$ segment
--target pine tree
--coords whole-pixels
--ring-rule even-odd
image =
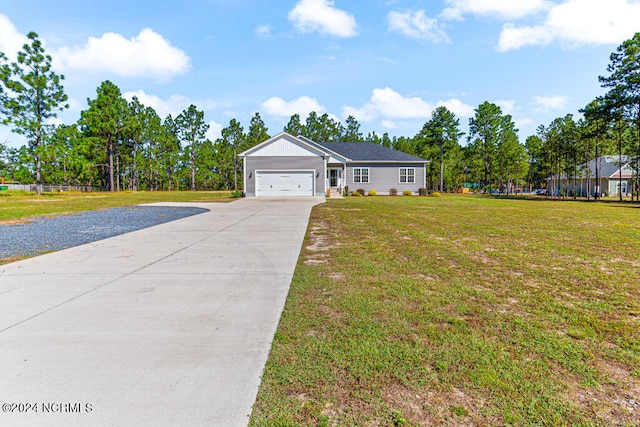
[[[55,118],[58,112],[68,108],[66,102],[68,98],[64,91],[62,84],[64,77],[53,72],[51,68],[52,57],[45,54],[44,47],[35,32],[30,32],[26,37],[32,42],[23,46],[22,51],[18,52],[17,61],[7,67],[5,55],[0,56],[0,78],[2,82],[0,89],[0,97],[6,117],[2,122],[9,122],[13,127],[13,131],[27,138],[30,150],[35,162],[35,177],[38,195],[42,190],[42,159],[48,134],[53,130],[54,126],[50,123],[50,119]]]

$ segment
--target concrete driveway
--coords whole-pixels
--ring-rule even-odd
[[[197,203],[210,212],[54,253],[0,266],[0,425],[103,425],[107,426],[164,425],[245,426],[259,386],[260,378],[287,294],[312,208],[323,199],[268,200],[246,199],[227,204]]]

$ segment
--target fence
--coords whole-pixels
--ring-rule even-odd
[[[65,192],[69,191],[84,192],[91,192],[104,191],[104,189],[100,187],[88,186],[66,185],[52,185],[42,184],[42,192],[52,193],[55,192]],[[11,190],[20,190],[32,192],[37,192],[37,184],[1,184],[2,189]]]

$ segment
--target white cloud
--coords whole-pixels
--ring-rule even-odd
[[[518,27],[511,23],[504,25],[499,40],[497,50],[500,52],[504,52],[520,48],[525,46],[542,45],[547,45],[553,41],[554,37],[552,33],[548,29],[543,26],[523,27]]]
[[[545,111],[556,110],[560,110],[566,107],[569,101],[569,98],[565,96],[556,95],[554,96],[534,96],[533,100],[535,104]]]
[[[516,126],[519,129],[523,127],[528,127],[532,125],[534,123],[532,119],[528,118],[521,118],[517,119],[514,119]]]
[[[185,52],[175,47],[161,35],[146,27],[137,36],[127,39],[120,34],[112,33],[105,33],[100,38],[90,37],[85,46],[72,48],[64,47],[58,50],[54,56],[57,62],[57,67],[63,69],[76,69],[100,72],[104,71],[125,77],[150,77],[165,80],[176,75],[186,73],[190,68],[190,58]]]
[[[22,49],[23,45],[29,42],[26,36],[20,33],[16,27],[6,15],[0,13],[0,52],[4,53],[10,62],[15,62],[17,59],[17,53]]]
[[[388,120],[382,120],[381,122],[381,126],[385,127],[384,128],[392,130],[398,128],[398,126],[394,121]]]
[[[505,24],[498,43],[497,50],[503,52],[531,45],[547,45],[556,40],[570,46],[581,44],[617,44],[633,36],[638,28],[638,21],[640,17],[640,2],[628,0],[569,0],[552,8],[542,25],[526,26],[517,26],[512,23]]]
[[[465,14],[494,17],[500,19],[515,19],[524,17],[550,8],[550,3],[545,0],[447,0],[447,4],[451,5],[442,12],[442,16],[447,19],[458,20],[462,20]]]
[[[470,117],[474,116],[475,112],[474,107],[468,104],[466,104],[460,100],[456,98],[452,98],[446,101],[439,101],[435,106],[444,106],[458,117]]]
[[[209,129],[206,134],[206,136],[210,141],[214,142],[223,135],[221,133],[223,126],[220,124],[214,121],[210,121],[209,124]]]
[[[256,35],[261,38],[267,38],[271,37],[271,27],[268,25],[259,25],[255,30]]]
[[[136,91],[132,91],[124,92],[122,97],[130,102],[135,95],[138,98],[139,102],[145,106],[152,107],[156,112],[160,118],[164,119],[167,115],[171,114],[174,118],[191,105],[196,103],[184,96],[178,95],[172,95],[166,100],[154,95],[148,94],[142,90],[138,90]]]
[[[515,101],[513,100],[497,100],[493,102],[493,103],[501,108],[502,112],[506,114],[512,114],[515,110]]]
[[[262,103],[260,108],[267,114],[278,117],[288,118],[295,114],[299,114],[302,120],[306,118],[310,112],[314,111],[318,113],[323,113],[326,108],[319,104],[316,98],[312,98],[307,96],[303,96],[299,98],[291,101],[286,101],[279,97],[272,97]]]
[[[322,34],[338,37],[346,38],[355,37],[358,33],[357,23],[354,16],[344,11],[334,7],[335,2],[332,0],[300,0],[293,9],[289,12],[288,17],[298,31],[305,33],[316,31]]]
[[[406,97],[387,87],[383,89],[374,89],[370,102],[366,107],[375,111],[385,118],[396,119],[407,119],[427,117],[434,107],[425,101],[418,97]]]
[[[430,18],[426,16],[424,10],[420,10],[415,12],[407,11],[403,12],[393,11],[388,14],[387,18],[389,31],[399,32],[411,38],[423,40],[428,40],[434,42],[449,42],[448,37],[436,18]]]
[[[474,113],[474,108],[455,98],[434,103],[426,101],[419,97],[405,97],[388,87],[382,89],[378,88],[374,89],[369,102],[360,108],[348,106],[343,107],[343,117],[354,116],[358,121],[368,122],[380,117],[389,123],[393,120],[416,119],[428,120],[432,111],[438,106],[445,106],[457,116],[466,117],[471,117]]]

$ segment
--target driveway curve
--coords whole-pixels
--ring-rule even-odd
[[[246,199],[226,204],[204,203],[161,204],[173,206],[195,206],[210,210],[206,213],[11,264],[0,265],[0,425],[180,425],[245,426],[259,387],[261,376],[295,268],[312,207],[324,199]]]

